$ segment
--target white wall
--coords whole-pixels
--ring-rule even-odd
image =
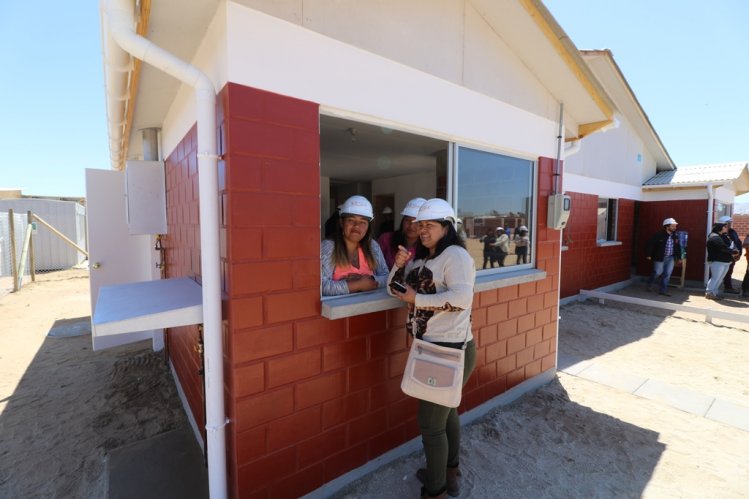
[[[405,65],[279,19],[229,2],[227,6],[228,66],[228,79],[233,82],[319,103],[327,114],[349,117],[434,137],[498,150],[505,153],[535,159],[540,155],[552,157],[555,153],[556,127],[555,120],[517,108],[515,104],[501,101]],[[533,93],[529,100],[547,105],[547,96]]]
[[[468,0],[381,0],[374,2],[341,2],[337,0],[285,0],[270,2],[263,0],[242,0],[244,5],[334,39],[492,97],[553,120],[557,119],[558,104],[536,78],[474,8]]]
[[[406,205],[408,201],[416,197],[422,197],[426,199],[432,198],[436,196],[436,168],[435,172],[427,173],[423,173],[386,178],[372,181],[372,199],[379,194],[394,194],[394,207],[393,205],[394,218],[396,225],[400,220],[400,213]]]
[[[603,132],[594,133],[582,139],[580,151],[565,160],[564,173],[621,184],[625,187],[641,187],[642,183],[656,173],[655,159],[645,146],[644,142],[626,118],[620,117],[619,127]],[[584,191],[569,189],[594,195],[597,191]]]

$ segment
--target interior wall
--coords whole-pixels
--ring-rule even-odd
[[[416,197],[422,197],[426,199],[432,198],[436,196],[436,187],[437,179],[435,166],[435,171],[431,173],[424,173],[379,179],[372,181],[372,195],[385,194],[393,193],[395,198],[395,202],[393,207],[394,219],[396,226],[400,220],[400,213],[408,202],[410,200]]]

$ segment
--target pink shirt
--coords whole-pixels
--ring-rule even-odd
[[[382,234],[381,234],[377,241],[383,253],[383,255],[387,264],[388,268],[392,268],[394,264],[395,257],[398,249],[393,250],[392,245],[392,239],[394,232],[387,232]],[[408,248],[413,260],[415,256],[416,249],[414,245],[414,247]]]
[[[363,251],[360,246],[358,249],[358,256],[360,267],[357,268],[350,264],[344,267],[336,266],[333,275],[333,280],[338,281],[342,280],[349,274],[358,274],[370,276],[374,276],[374,272],[370,268],[364,255]]]

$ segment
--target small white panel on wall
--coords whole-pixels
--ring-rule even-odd
[[[154,234],[167,234],[166,210],[165,179],[164,163],[159,161],[134,161],[126,161],[125,178],[125,190],[128,228],[131,235]]]

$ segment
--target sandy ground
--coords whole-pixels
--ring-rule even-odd
[[[26,285],[18,292],[0,297],[0,459],[0,498],[103,498],[107,495],[106,457],[109,450],[159,434],[188,424],[170,374],[165,366],[163,354],[155,354],[143,343],[94,353],[91,348],[90,326],[83,327],[83,335],[68,337],[50,337],[46,335],[54,325],[75,324],[90,316],[87,270],[70,270],[37,276],[39,282]]]
[[[45,276],[18,292],[0,297],[0,443],[0,498],[69,497],[106,498],[106,452],[187,424],[172,381],[161,354],[153,354],[145,344],[92,353],[89,334],[72,337],[47,337],[47,333],[56,322],[89,316],[87,271],[66,271]],[[565,497],[749,497],[749,432],[723,424],[581,378],[560,373],[554,381],[507,406],[501,407],[464,429],[461,462],[463,472],[461,497],[490,498]],[[691,316],[648,308],[587,301],[561,307],[560,352],[612,369],[655,379],[749,407],[749,323],[709,324]],[[419,485],[412,473],[424,464],[421,451],[384,466],[335,495],[341,498],[418,497]],[[702,301],[701,291],[674,290],[671,298],[654,296],[639,285],[622,290],[624,294],[696,304]],[[736,298],[709,305],[749,314],[749,301]]]

